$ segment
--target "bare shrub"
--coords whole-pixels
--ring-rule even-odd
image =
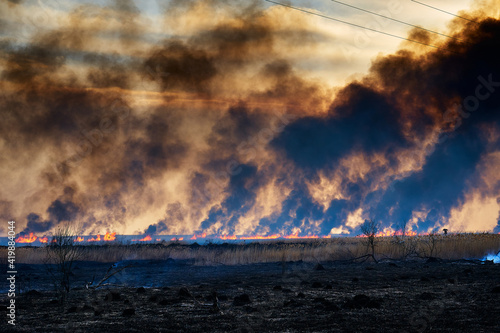
[[[366,236],[365,244],[367,248],[367,249],[371,249],[371,253],[370,255],[375,262],[377,262],[376,258],[375,257],[375,249],[378,242],[376,234],[378,233],[379,229],[379,223],[372,220],[365,220],[365,222],[361,225],[361,229],[362,233]]]
[[[59,294],[63,303],[71,288],[71,279],[76,261],[82,258],[86,247],[75,244],[75,240],[78,234],[78,229],[69,225],[65,225],[59,227],[55,232],[50,242],[45,247],[46,255],[45,262],[48,273],[53,277],[55,291],[56,290]]]
[[[439,235],[433,232],[430,232],[426,237],[422,238],[421,243],[422,244],[421,248],[422,248],[421,252],[419,256],[428,257],[437,257],[439,253]]]

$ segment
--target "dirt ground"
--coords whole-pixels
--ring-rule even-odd
[[[85,281],[98,280],[109,270],[118,269],[102,263],[78,262],[73,279],[73,287],[64,305],[59,301],[58,294],[51,290],[51,280],[43,265],[19,265],[23,293],[16,296],[17,313],[15,329],[6,324],[5,313],[1,332],[272,332],[500,332],[500,264],[475,264],[467,261],[451,262],[440,261],[363,263],[275,263],[238,266],[196,266],[187,261],[180,262],[170,261],[135,261],[118,263],[119,267],[131,265],[108,281],[111,285],[92,290],[85,287]],[[1,312],[6,312],[7,297],[3,291]]]

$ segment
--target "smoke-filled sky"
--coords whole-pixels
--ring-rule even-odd
[[[427,0],[422,2],[461,16],[456,17],[408,0],[385,1],[345,0],[347,4],[428,29],[422,30],[330,1],[287,1],[288,5],[416,41],[403,40],[264,1],[192,1],[186,0],[156,1],[13,0],[0,2],[0,217],[0,233],[6,234],[8,220],[15,219],[18,232],[48,234],[63,222],[78,225],[88,235],[112,230],[120,234],[190,234],[204,232],[217,235],[289,234],[298,232],[302,235],[357,234],[364,219],[378,220],[389,229],[407,221],[414,231],[426,232],[445,227],[453,231],[500,231],[500,7],[496,0],[464,1]]]

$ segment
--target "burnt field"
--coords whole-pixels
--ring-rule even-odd
[[[88,289],[83,285],[95,275],[104,275],[110,268],[109,263],[77,262],[74,271],[73,288],[62,303],[59,294],[50,289],[51,282],[43,265],[20,265],[18,269],[23,279],[24,292],[17,296],[17,331],[24,332],[133,332],[146,330],[156,332],[423,332],[498,332],[500,328],[500,265],[461,260],[452,262],[432,259],[416,261],[386,261],[375,263],[353,263],[325,262],[321,264],[302,262],[286,262],[229,266],[199,266],[185,260],[148,260],[120,262],[118,266],[127,267],[108,280],[108,284],[96,289]],[[3,325],[3,331],[13,331]]]
[[[16,312],[16,332],[82,332],[95,331],[128,332],[145,330],[163,332],[361,332],[422,332],[426,331],[455,332],[494,332],[500,330],[500,277],[500,265],[478,259],[499,249],[499,236],[489,234],[464,234],[445,237],[377,238],[375,259],[367,255],[366,239],[356,238],[328,240],[272,242],[241,244],[191,244],[173,243],[126,245],[112,244],[97,246],[30,247],[18,248]],[[66,256],[76,253],[68,270],[67,290],[61,287],[61,262],[53,261],[58,250]],[[2,290],[2,311],[6,311],[6,290]],[[12,330],[2,324],[2,331]]]
[[[485,259],[485,255],[497,253],[500,248],[500,236],[493,234],[456,234],[444,236],[375,237],[373,250],[365,238],[359,238],[219,244],[207,242],[203,245],[175,242],[150,244],[58,245],[39,247],[21,247],[16,249],[16,332],[131,332],[144,330],[162,332],[459,332],[500,332],[500,265]],[[6,312],[7,291],[2,285],[1,311]],[[2,331],[11,331],[11,327],[2,326]]]

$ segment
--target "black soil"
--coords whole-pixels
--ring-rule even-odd
[[[3,290],[1,311],[4,322],[0,326],[1,332],[252,332],[500,332],[500,264],[475,264],[468,262],[405,262],[370,264],[357,264],[321,263],[322,270],[316,263],[276,263],[239,266],[196,266],[189,262],[168,261],[148,261],[120,262],[118,267],[133,264],[106,282],[112,283],[94,290],[85,288],[85,283],[94,280],[94,286],[108,270],[118,269],[102,263],[79,262],[75,271],[71,291],[63,303],[54,289],[43,265],[18,265],[18,286],[23,292],[16,295],[16,327],[7,326],[6,306],[8,298]]]

